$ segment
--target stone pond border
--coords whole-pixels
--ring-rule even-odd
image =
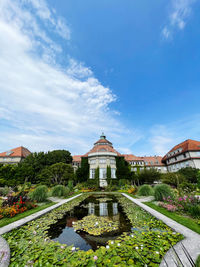
[[[61,200],[60,202],[43,210],[40,211],[26,217],[0,228],[0,235],[4,234],[29,222],[36,219],[41,216],[70,201],[82,195],[82,193],[70,198]],[[0,236],[0,267],[5,267],[9,266],[10,258],[10,249],[8,244],[5,239]]]
[[[179,242],[173,247],[177,253],[183,265],[179,266],[190,267],[191,265],[186,256],[182,248],[181,242],[182,243],[189,253],[195,263],[200,253],[200,235],[184,226],[178,223],[153,209],[142,203],[139,200],[135,199],[124,193],[121,194],[151,214],[158,219],[161,220],[175,231],[181,233],[185,238],[181,241]],[[160,267],[165,267],[167,266],[172,267],[176,267],[177,265],[177,258],[173,249],[170,249],[165,255],[160,265]]]

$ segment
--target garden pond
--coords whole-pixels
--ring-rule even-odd
[[[48,231],[48,235],[52,240],[60,242],[61,244],[72,245],[86,251],[90,249],[96,250],[100,246],[105,246],[109,240],[113,240],[117,238],[124,232],[131,232],[131,224],[117,199],[114,195],[105,195],[99,194],[90,196],[82,202],[81,202],[79,206],[76,206],[71,210],[65,214],[63,218],[58,220],[56,223],[51,225]]]
[[[125,197],[119,194],[82,194],[82,195],[68,202],[35,220],[23,226],[3,235],[10,247],[11,253],[11,260],[10,267],[14,266],[18,267],[61,266],[74,266],[78,267],[87,266],[118,266],[122,267],[131,266],[158,266],[166,252],[174,245],[181,240],[183,236],[175,232],[161,221],[158,220],[143,210]]]

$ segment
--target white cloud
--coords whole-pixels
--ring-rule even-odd
[[[172,38],[173,33],[177,30],[183,30],[188,20],[191,15],[192,11],[192,5],[197,1],[195,0],[171,0],[170,5],[171,3],[170,11],[168,19],[168,23],[166,24],[162,30],[162,36],[166,39]]]
[[[40,20],[49,21],[54,24],[55,20],[48,8],[45,1],[21,0],[2,0],[0,3],[0,68],[1,72],[0,79],[0,130],[1,134],[0,143],[0,152],[19,145],[26,146],[33,151],[61,148],[68,149],[74,153],[84,153],[89,149],[102,130],[109,136],[114,143],[116,139],[123,146],[129,142],[129,137],[130,133],[114,116],[109,104],[116,100],[110,89],[102,85],[95,77],[91,69],[73,59],[70,60],[68,68],[63,67],[56,65],[56,58],[62,51],[60,46],[50,38]],[[31,12],[27,4],[33,3],[35,8],[36,13]],[[133,133],[131,137],[139,138],[137,134]],[[56,22],[60,22],[59,17]]]

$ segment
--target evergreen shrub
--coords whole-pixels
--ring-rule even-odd
[[[145,184],[141,186],[140,186],[138,191],[138,195],[141,196],[149,196],[153,195],[154,191],[153,193],[153,188],[149,185]]]
[[[32,191],[29,195],[30,199],[34,201],[34,200],[38,202],[43,202],[47,200],[47,196],[48,196],[47,194],[48,190],[47,186],[43,185],[41,185],[37,187],[36,188],[33,192]]]
[[[171,198],[173,197],[173,193],[169,185],[165,184],[159,184],[161,185],[156,185],[154,191],[155,200],[160,201],[161,201],[165,198],[169,197]]]
[[[52,190],[52,196],[57,197],[63,197],[68,195],[70,191],[70,189],[62,185],[57,185],[53,187]]]

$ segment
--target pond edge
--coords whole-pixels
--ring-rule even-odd
[[[162,221],[171,228],[175,231],[181,234],[185,237],[182,241],[179,242],[165,254],[164,258],[161,263],[159,267],[167,267],[165,266],[176,267],[177,265],[177,258],[174,252],[174,248],[177,253],[183,265],[188,267],[191,266],[191,265],[186,256],[182,248],[182,243],[187,250],[194,261],[195,262],[200,252],[200,235],[180,224],[171,219],[155,210],[140,202],[139,200],[135,199],[124,193],[121,194],[143,209],[158,219]]]

